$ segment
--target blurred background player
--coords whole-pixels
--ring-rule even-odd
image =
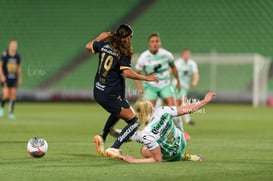
[[[9,115],[7,116],[11,119],[15,118],[14,112],[13,114],[16,98],[16,94],[17,86],[22,84],[21,61],[20,55],[18,54],[17,49],[18,45],[16,40],[10,40],[8,49],[2,53],[2,57],[0,63],[0,73],[2,89],[2,101],[0,111],[0,117],[3,117],[4,113],[4,108],[5,104],[9,99]]]
[[[141,73],[142,70],[146,75],[155,74],[159,81],[157,82],[143,82],[143,86],[139,80],[135,80],[139,93],[144,94],[144,98],[152,103],[154,107],[158,98],[158,97],[162,98],[167,106],[172,106],[176,105],[174,96],[175,94],[170,82],[170,75],[169,68],[170,68],[177,81],[176,88],[180,90],[180,83],[178,73],[174,63],[174,58],[172,54],[168,51],[162,48],[161,47],[161,42],[159,34],[153,33],[148,37],[149,49],[143,52],[140,56],[137,61],[136,68],[136,73]]]
[[[170,76],[172,72],[176,80],[176,89],[180,91],[180,83],[177,69],[174,62],[174,58],[172,54],[165,49],[161,48],[161,44],[160,35],[157,33],[152,33],[148,38],[149,49],[143,52],[140,56],[137,61],[136,68],[136,73],[141,73],[142,70],[146,75],[155,74],[160,82],[143,82],[143,85],[139,80],[135,80],[139,93],[144,94],[144,98],[152,103],[155,108],[156,102],[160,97],[164,101],[166,105],[171,106],[176,106],[175,91],[172,86],[170,80]],[[175,120],[176,125],[179,129],[183,130],[182,120],[178,116]],[[185,136],[188,141],[191,137],[185,132]]]
[[[175,65],[179,74],[179,78],[181,86],[181,89],[176,89],[176,93],[177,103],[178,105],[182,105],[187,103],[187,96],[190,89],[196,87],[198,83],[199,79],[198,67],[196,62],[192,59],[191,58],[191,53],[189,49],[184,49],[182,52],[181,57],[175,61]],[[191,119],[189,114],[186,114],[181,117],[183,117],[185,122],[190,125],[194,125],[196,123],[191,120]],[[177,83],[177,80],[173,80],[174,87]]]
[[[137,74],[131,69],[131,58],[133,54],[131,43],[133,32],[132,28],[129,25],[121,24],[115,33],[107,32],[102,33],[98,37],[90,41],[85,48],[93,53],[99,53],[99,62],[97,71],[94,82],[94,97],[97,103],[98,103],[111,114],[106,122],[101,135],[96,135],[93,140],[94,140],[98,154],[116,158],[116,157],[120,157],[120,146],[132,136],[137,129],[139,125],[137,116],[125,97],[125,77],[133,79],[152,81],[157,81],[156,77],[153,75],[145,76]],[[111,127],[115,125],[120,118],[125,120],[127,124],[123,129],[112,146],[104,151],[104,143]]]

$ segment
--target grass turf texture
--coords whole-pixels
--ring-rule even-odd
[[[273,146],[272,142],[273,134],[272,108],[263,107],[255,109],[246,105],[210,105],[205,108],[205,114],[194,114],[193,118],[198,124],[194,127],[184,126],[193,138],[188,144],[186,151],[203,154],[206,158],[205,162],[200,163],[192,162],[178,162],[155,164],[129,164],[121,161],[97,156],[92,139],[95,134],[100,133],[107,115],[97,104],[34,104],[18,103],[16,109],[17,120],[9,120],[3,117],[0,121],[0,180],[63,180],[67,181],[74,180],[159,180],[273,180]],[[48,141],[49,150],[45,157],[39,159],[30,157],[27,153],[26,148],[27,141],[34,136],[44,137]],[[131,142],[123,145],[123,153],[139,157],[140,144]],[[115,140],[109,136],[107,147]],[[118,127],[122,127],[124,123],[119,123]]]

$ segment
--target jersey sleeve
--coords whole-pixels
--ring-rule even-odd
[[[173,57],[172,53],[169,52],[167,53],[169,66],[173,67],[175,64],[174,59],[174,55]]]
[[[4,51],[1,56],[1,60],[0,60],[2,63],[7,54],[6,51]]]
[[[20,65],[21,63],[21,57],[22,56],[18,55],[18,59],[17,64]]]
[[[175,67],[176,65],[177,70],[181,69],[180,62],[180,60],[178,59],[174,61]]]
[[[192,69],[193,67],[193,72],[196,73],[198,73],[198,67],[196,62],[194,60],[192,65],[193,65]]]
[[[127,56],[121,56],[120,59],[120,70],[129,69],[131,69],[131,58]]]
[[[178,111],[176,106],[164,106],[157,108],[156,112],[157,111],[158,111],[162,114],[167,113],[171,115],[172,116],[178,116]]]
[[[105,43],[106,42],[100,41],[95,41],[93,44],[93,48],[92,46],[91,52],[95,54],[95,53],[99,52],[101,48]]]
[[[137,142],[142,143],[146,146],[148,150],[153,150],[158,147],[161,146],[157,143],[156,139],[155,135],[154,135],[150,132],[149,132],[142,130],[143,131],[139,131],[135,132],[135,133],[130,139]]]
[[[148,151],[149,149],[150,151],[155,149],[160,146],[157,142],[155,136],[152,134],[146,134],[148,135],[144,135],[143,138],[143,144],[147,147]]]
[[[143,54],[141,54],[137,61],[137,62],[135,66],[136,70],[141,71],[143,70],[144,66],[145,58]]]
[[[129,138],[133,141],[137,141],[135,142],[143,143],[143,141],[142,136],[140,131],[137,131]]]

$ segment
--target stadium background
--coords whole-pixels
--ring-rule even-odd
[[[176,55],[180,53],[183,48],[190,48],[194,54],[209,54],[213,51],[224,54],[259,54],[271,60],[273,53],[272,27],[270,23],[273,17],[272,9],[273,3],[269,0],[257,1],[253,0],[247,1],[236,1],[198,0],[190,2],[182,0],[169,2],[152,0],[148,1],[133,0],[129,1],[116,1],[114,4],[111,0],[93,1],[82,0],[78,1],[67,1],[61,0],[57,1],[20,1],[13,0],[9,1],[1,1],[1,21],[3,25],[0,30],[0,50],[6,50],[8,40],[13,38],[18,39],[20,52],[23,58],[23,85],[19,90],[18,100],[90,100],[93,84],[93,79],[97,65],[97,56],[92,56],[84,50],[85,44],[101,32],[114,30],[120,23],[130,23],[135,30],[133,43],[136,56],[147,48],[147,36],[152,32],[159,32],[162,38],[163,46]],[[253,77],[252,66],[247,65],[235,66],[230,67],[220,66],[217,76],[217,90],[232,90],[238,88],[241,93],[247,92]],[[198,87],[191,92],[201,93],[210,89],[210,75],[208,65],[199,64],[201,78]],[[272,66],[271,62],[268,85],[269,95],[273,92]],[[135,89],[133,81],[127,81],[128,93]],[[228,101],[232,95],[227,97]]]
[[[170,1],[158,0],[76,0],[46,0],[0,0],[0,51],[6,50],[9,39],[16,38],[19,43],[19,51],[23,59],[23,86],[19,87],[18,102],[15,109],[16,119],[11,121],[5,116],[0,119],[0,180],[59,180],[70,181],[79,180],[171,180],[273,180],[272,107],[262,106],[254,108],[249,104],[226,104],[226,102],[208,105],[205,109],[205,114],[193,114],[192,117],[197,124],[193,127],[185,125],[185,129],[192,137],[185,151],[192,153],[201,153],[206,157],[206,161],[200,164],[191,162],[182,162],[155,164],[128,164],[120,161],[98,156],[91,140],[94,135],[99,133],[108,115],[98,104],[72,103],[61,103],[49,102],[54,100],[83,101],[90,102],[94,76],[98,62],[96,57],[85,51],[85,43],[103,31],[114,30],[118,24],[126,22],[132,25],[135,31],[133,41],[135,51],[137,55],[147,48],[147,36],[152,32],[159,32],[162,38],[163,46],[176,55],[185,47],[190,48],[194,55],[209,55],[215,52],[219,54],[259,54],[270,59],[273,55],[272,23],[273,15],[273,1],[269,0],[228,1],[222,0],[174,0]],[[253,76],[252,67],[248,65],[236,65],[231,68],[227,66],[219,67],[217,90],[239,90],[245,94]],[[40,136],[46,139],[49,145],[49,150],[44,158],[38,159],[31,158],[26,151],[27,140],[35,136]],[[200,84],[191,92],[200,94],[210,89],[208,65],[200,64]],[[123,153],[139,157],[140,144],[131,142],[122,146]],[[273,96],[272,62],[269,66],[268,83],[269,96]],[[127,93],[134,89],[133,81],[128,81]],[[106,147],[113,143],[114,138],[108,137]],[[45,103],[27,102],[34,100],[50,101]],[[125,125],[121,120],[116,128],[121,128]]]

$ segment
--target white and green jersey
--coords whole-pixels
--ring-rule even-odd
[[[140,71],[144,71],[145,75],[155,74],[159,81],[158,83],[154,82],[145,82],[145,84],[148,84],[155,87],[160,88],[165,87],[165,86],[170,84],[170,74],[169,70],[170,66],[174,66],[174,58],[172,54],[168,51],[162,48],[160,48],[156,54],[152,54],[149,50],[144,51],[137,60],[136,69]]]
[[[161,147],[162,157],[164,161],[175,161],[180,159],[182,152],[186,145],[186,142],[184,136],[180,130],[174,125],[173,118],[178,115],[176,106],[163,106],[165,107],[160,107],[155,110],[148,125],[144,127],[144,129],[135,133],[131,138],[131,139],[146,145],[148,150],[153,150],[158,147]]]
[[[193,73],[198,73],[198,67],[195,61],[191,59],[187,60],[189,61],[184,61],[184,60],[180,58],[175,61],[175,65],[177,69],[179,75],[180,85],[181,83],[181,88],[185,89],[189,89],[191,80],[192,78]],[[174,79],[173,82],[174,85],[176,85],[176,79]]]

